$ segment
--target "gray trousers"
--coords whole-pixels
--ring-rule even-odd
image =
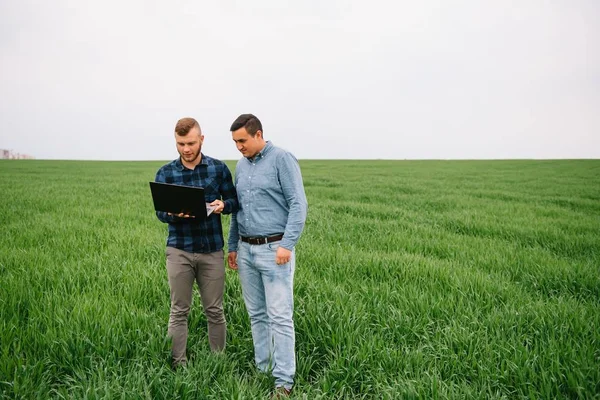
[[[224,258],[223,250],[211,253],[190,253],[171,247],[167,247],[166,252],[167,265],[166,266],[170,288],[171,306],[168,333],[172,340],[172,361],[174,365],[187,362],[186,351],[188,331],[188,317],[192,301],[193,285],[195,280],[198,286],[204,311],[208,322],[208,334],[211,351],[221,351],[225,349],[226,335],[226,322],[223,310],[223,299],[225,275]]]

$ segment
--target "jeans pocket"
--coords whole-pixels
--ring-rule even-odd
[[[275,241],[277,242],[272,242],[267,244],[267,248],[271,251],[276,252],[280,245],[280,241]]]

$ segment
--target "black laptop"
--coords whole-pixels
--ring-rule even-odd
[[[197,219],[206,219],[212,212],[215,209],[205,201],[204,189],[200,187],[187,186],[155,182],[149,182],[155,209],[157,211],[169,212],[173,214],[183,213],[193,216]]]

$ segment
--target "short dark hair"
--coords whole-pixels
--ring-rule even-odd
[[[199,127],[197,128],[200,129],[200,127],[198,123],[194,118],[187,117],[179,120],[176,125],[175,130],[176,134],[180,136],[186,136],[189,132],[191,130],[195,127]]]
[[[232,132],[244,127],[249,134],[254,137],[257,131],[260,130],[262,133],[262,125],[260,121],[257,117],[252,114],[242,114],[235,120],[231,126],[230,131]]]

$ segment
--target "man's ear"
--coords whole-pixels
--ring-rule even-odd
[[[257,136],[262,139],[263,139],[263,135],[262,137],[263,134],[261,130],[257,130],[256,135],[255,133],[255,137]]]

